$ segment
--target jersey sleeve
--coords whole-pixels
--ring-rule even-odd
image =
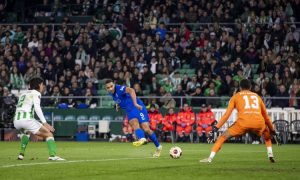
[[[236,95],[234,96],[230,99],[229,104],[225,113],[221,118],[217,124],[216,127],[219,128],[223,126],[226,121],[227,121],[230,116],[232,112],[235,107]]]
[[[158,114],[158,118],[159,122],[160,125],[163,121],[164,117],[163,118],[162,114]]]
[[[33,96],[33,101],[35,113],[36,113],[42,123],[46,123],[46,120],[43,114],[42,110],[40,106],[41,98],[41,94],[39,93],[34,93]]]
[[[179,112],[177,117],[176,122],[177,124],[181,124],[182,120],[182,112]]]
[[[123,95],[126,94],[126,86],[117,85],[116,88],[117,92],[119,95]]]
[[[192,125],[195,123],[195,113],[191,112],[190,114],[189,123],[187,124]]]

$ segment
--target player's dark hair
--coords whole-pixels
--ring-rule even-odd
[[[242,79],[240,82],[240,88],[246,90],[250,90],[251,88],[251,82],[247,79]]]
[[[112,81],[112,83],[115,82],[111,79],[107,79],[105,82],[105,84],[111,83]]]
[[[39,85],[44,82],[42,78],[39,77],[35,77],[31,79],[29,83],[29,87],[30,85],[29,89],[32,90],[39,90]]]

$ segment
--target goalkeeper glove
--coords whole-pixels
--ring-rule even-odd
[[[215,126],[213,126],[213,132],[216,132],[220,129]]]
[[[281,138],[276,134],[274,134],[273,137],[278,147],[279,146],[281,145]]]
[[[270,130],[270,134],[272,135],[276,135],[276,131],[274,130]]]
[[[207,140],[208,144],[210,144],[214,142],[215,137],[215,133],[212,131],[210,132],[209,132]]]

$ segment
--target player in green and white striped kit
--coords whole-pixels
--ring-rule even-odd
[[[23,160],[26,147],[29,141],[29,138],[31,133],[44,138],[47,142],[49,153],[49,160],[58,161],[64,160],[56,155],[56,145],[54,140],[53,133],[56,130],[52,126],[47,123],[40,106],[41,97],[41,93],[44,91],[45,87],[41,78],[34,78],[30,80],[30,87],[27,91],[20,95],[18,103],[16,108],[16,112],[14,118],[14,124],[15,128],[21,131],[21,148],[20,153],[17,160]],[[42,123],[41,123],[34,119],[34,112],[36,113]]]

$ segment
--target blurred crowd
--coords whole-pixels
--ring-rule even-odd
[[[41,25],[0,24],[0,96],[7,96],[15,90],[26,89],[28,80],[36,75],[44,78],[47,86],[44,96],[53,97],[42,102],[44,106],[56,106],[61,103],[65,103],[74,107],[81,103],[91,106],[98,106],[98,101],[91,96],[102,95],[103,85],[103,79],[112,78],[116,83],[126,85],[134,88],[138,96],[148,95],[163,96],[160,100],[149,100],[148,104],[157,104],[166,108],[177,107],[182,103],[174,96],[188,96],[193,98],[190,102],[192,106],[200,106],[205,103],[215,107],[223,106],[221,100],[214,98],[229,96],[238,91],[239,81],[244,78],[252,79],[254,91],[262,96],[268,107],[300,107],[300,88],[300,51],[299,40],[300,0],[278,0],[273,1],[265,0],[197,0],[164,1],[148,0],[135,1],[113,0],[77,0],[75,4],[81,4],[72,9],[56,8],[75,3],[69,0],[44,0],[43,5],[50,6],[51,14],[46,14],[49,9],[38,9],[34,14],[42,15],[51,17],[60,15],[64,17],[60,26],[52,26],[53,19]],[[93,21],[82,25],[78,22],[70,22],[69,15],[89,15],[93,17]],[[7,15],[7,1],[0,1],[0,16],[3,21]],[[84,99],[58,99],[57,96],[84,96],[89,97]],[[289,97],[286,99],[272,99],[268,97]],[[192,97],[211,97],[206,100]]]

